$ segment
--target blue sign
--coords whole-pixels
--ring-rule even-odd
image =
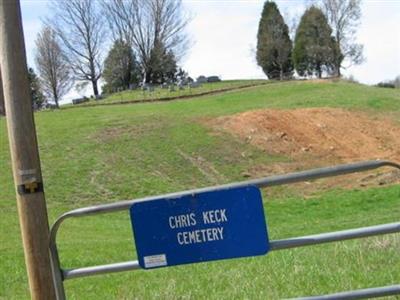
[[[130,209],[131,220],[135,239],[137,253],[140,266],[144,269],[216,260],[267,254],[269,247],[267,230],[260,190],[252,186],[228,189],[210,192],[206,192],[170,199],[153,200],[134,203]]]

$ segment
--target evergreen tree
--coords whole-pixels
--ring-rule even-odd
[[[189,80],[193,81],[194,80],[190,78],[188,74],[183,68],[179,68],[175,74],[174,75],[175,78],[177,82],[183,83],[187,83],[191,81]]]
[[[289,35],[288,27],[285,23],[283,18],[275,2],[265,2],[259,25],[257,39],[257,51],[256,56],[257,62],[269,79],[283,79],[292,75],[293,67],[291,59],[292,45]]]
[[[163,66],[164,72],[164,82],[167,81],[174,81],[176,76],[175,75],[178,71],[177,72],[178,69],[176,59],[174,54],[172,50],[170,50],[164,54],[164,68]]]
[[[153,48],[151,49],[146,76],[146,82],[151,83],[159,83],[163,81],[163,58],[165,50],[163,45],[160,43],[156,42]]]
[[[161,83],[165,82],[169,80],[174,80],[174,75],[177,70],[177,66],[176,59],[174,54],[171,50],[167,51],[163,44],[157,41],[151,51],[149,62],[148,73],[146,74],[147,78],[146,77],[146,82],[157,83]]]
[[[137,83],[139,80],[138,64],[137,63],[134,56],[133,51],[129,44],[121,40],[116,40],[113,45],[104,63],[104,67],[103,76],[106,82],[106,86],[102,88],[107,92],[113,92],[119,89],[125,89],[129,88],[129,85],[133,83]]]
[[[42,108],[44,103],[45,103],[45,98],[41,90],[40,83],[39,79],[38,78],[33,69],[34,68],[28,68],[28,77],[30,85],[30,92],[32,101],[32,105],[35,111],[41,108]]]
[[[293,51],[293,59],[296,70],[300,76],[311,75],[317,75],[320,79],[324,71],[330,74],[335,71],[335,60],[340,54],[340,50],[334,37],[331,36],[332,30],[327,21],[327,19],[321,10],[313,6],[312,6],[306,10],[301,19],[296,32],[295,43]]]

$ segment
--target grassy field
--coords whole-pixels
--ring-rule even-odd
[[[258,149],[227,134],[216,134],[202,125],[202,119],[262,108],[334,107],[365,111],[374,115],[387,115],[400,122],[400,94],[398,90],[376,88],[341,82],[334,83],[284,82],[182,101],[128,105],[102,106],[35,113],[50,222],[67,210],[97,203],[102,203],[230,182],[234,180],[243,180],[243,173],[253,166],[291,161],[289,157],[267,155]],[[317,294],[400,283],[400,235],[388,235],[380,237],[274,252],[262,257],[247,258],[159,269],[151,271],[137,271],[66,281],[67,297],[71,299],[269,299]],[[377,188],[344,190],[339,187],[304,198],[290,188],[264,189],[263,193],[270,238],[273,239],[400,221],[400,185]],[[128,212],[67,221],[62,228],[59,237],[60,256],[64,267],[69,268],[136,259]],[[0,213],[0,299],[28,299],[29,294],[20,237],[4,118],[0,118]]]
[[[132,90],[128,90],[111,94],[100,100],[92,100],[78,105],[81,106],[87,106],[100,105],[124,103],[141,102],[149,102],[164,99],[188,97],[210,93],[222,92],[226,90],[235,89],[240,89],[249,86],[266,84],[267,80],[224,80],[224,81],[212,83],[205,83],[196,88],[188,88],[186,85],[183,90],[182,90],[175,86],[175,91],[169,91],[169,89],[163,89],[158,86],[156,86],[153,92],[145,91],[140,89]],[[62,108],[67,108],[74,105],[66,105]]]

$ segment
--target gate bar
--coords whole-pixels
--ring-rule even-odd
[[[314,169],[286,174],[270,176],[257,179],[202,188],[178,192],[170,193],[162,195],[146,197],[132,200],[128,200],[76,209],[68,212],[60,216],[51,228],[51,240],[53,239],[60,224],[64,219],[72,217],[78,217],[88,215],[125,210],[130,208],[133,203],[141,201],[147,201],[168,198],[176,198],[203,192],[210,192],[222,189],[236,188],[250,186],[256,186],[260,188],[300,182],[328,177],[332,177],[351,173],[362,172],[387,166],[400,169],[400,164],[384,160],[373,160],[354,163]]]
[[[118,272],[134,270],[141,269],[138,260],[133,260],[135,261],[130,261],[103,265],[72,269],[67,269],[62,271],[64,280],[82,277],[98,275],[101,274]]]
[[[338,293],[307,297],[295,298],[293,299],[302,300],[314,300],[319,299],[328,300],[326,299],[332,300],[341,299],[339,300],[346,299],[362,299],[374,297],[381,297],[395,295],[400,294],[400,285],[391,285],[391,286],[363,289],[351,291],[341,292]]]
[[[292,238],[279,240],[270,242],[271,250],[280,250],[319,244],[352,239],[368,237],[378,235],[394,233],[400,232],[400,222],[393,223],[389,223],[380,225],[372,226],[340,231],[319,234]]]
[[[373,226],[340,231],[319,234],[300,237],[278,240],[274,241],[270,241],[270,251],[282,250],[292,248],[307,246],[338,241],[387,234],[400,232],[400,222],[394,222],[396,223],[391,223]],[[104,265],[80,268],[63,270],[63,276],[64,280],[87,276],[91,276],[106,273],[134,270],[140,269],[139,263],[136,259],[135,261],[131,261]]]

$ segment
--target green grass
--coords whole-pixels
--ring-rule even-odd
[[[388,115],[400,122],[400,94],[397,90],[376,88],[342,82],[332,83],[286,82],[187,100],[159,103],[92,107],[35,113],[50,222],[67,210],[94,204],[134,198],[245,179],[241,175],[255,165],[290,161],[289,157],[271,156],[227,134],[217,135],[203,126],[199,120],[262,108],[336,107]],[[68,299],[149,299],[202,298],[221,299],[242,298],[271,299],[314,294],[400,283],[400,235],[389,235],[380,237],[274,252],[265,256],[159,269],[151,271],[137,271],[66,281]],[[289,189],[282,189],[282,195],[267,189],[263,191],[270,238],[277,239],[293,236],[399,221],[400,217],[400,186],[354,190],[336,189],[315,194],[311,199],[305,199]],[[135,259],[135,252],[128,214],[124,212],[67,221],[60,231],[59,246],[63,266],[70,268]],[[0,254],[0,299],[24,299],[29,297],[17,216],[4,117],[0,121]]]

